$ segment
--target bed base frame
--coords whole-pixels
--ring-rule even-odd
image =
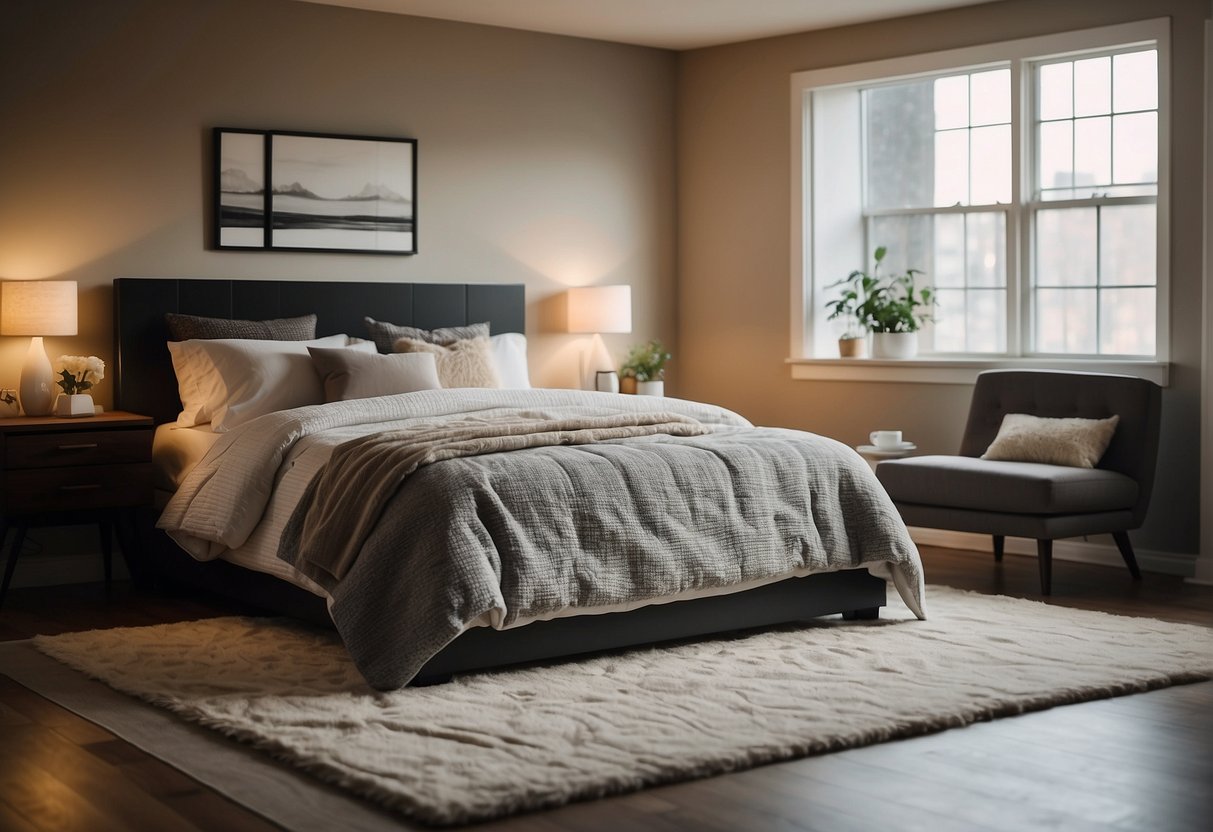
[[[172,421],[180,410],[163,317],[166,312],[233,318],[259,319],[289,317],[315,312],[318,316],[317,336],[363,333],[362,315],[430,329],[489,320],[493,333],[524,331],[525,299],[522,285],[434,284],[124,278],[114,281],[115,327],[114,389],[117,408],[154,416],[157,423]],[[838,612],[849,618],[875,618],[886,601],[886,583],[863,568],[790,579],[738,593],[648,606],[631,611],[551,620],[509,630],[477,628],[465,632],[427,663],[411,684],[420,685],[446,681],[455,673],[571,657],[590,653],[801,621]],[[332,628],[324,600],[281,580],[221,561],[196,562],[154,526],[157,513],[149,510],[138,513],[139,550],[131,560],[137,581],[160,580],[206,590],[254,607]]]

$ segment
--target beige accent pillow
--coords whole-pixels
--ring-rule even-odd
[[[376,352],[365,352],[344,348],[333,349],[309,348],[315,370],[323,384],[326,403],[414,392],[441,388],[434,355],[421,353],[383,355]]]
[[[1092,469],[1103,456],[1113,437],[1119,419],[1117,415],[1102,419],[1070,418],[1046,418],[1023,414],[1006,414],[996,437],[981,458],[991,460],[1030,462]]]
[[[428,353],[434,355],[437,365],[437,373],[443,388],[464,388],[468,387],[499,388],[501,384],[495,365],[489,338],[479,337],[457,341],[446,346],[409,338],[399,338],[393,344],[396,353]]]

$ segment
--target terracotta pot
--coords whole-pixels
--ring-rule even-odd
[[[855,338],[840,338],[838,342],[839,346],[839,353],[841,358],[866,358],[868,353],[867,346],[867,336]]]
[[[635,376],[625,376],[620,378],[619,384],[620,388],[619,392],[625,394],[635,394],[636,392],[637,382]]]

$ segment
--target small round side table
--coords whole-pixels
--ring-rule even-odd
[[[868,461],[874,470],[877,464],[883,460],[904,458],[917,450],[917,446],[911,442],[903,442],[901,446],[894,448],[882,448],[874,445],[864,444],[856,446],[855,450]]]

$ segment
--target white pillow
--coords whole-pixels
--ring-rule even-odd
[[[520,333],[505,333],[489,337],[493,359],[497,369],[502,388],[513,389],[531,389],[527,358],[527,346],[526,337]]]
[[[231,339],[193,340],[168,343],[178,381],[183,409],[176,422],[180,427],[189,427],[210,422],[214,432],[222,432],[267,413],[324,402],[323,385],[314,370],[308,347],[342,347],[347,345],[347,335],[335,335],[309,341],[286,341]],[[354,350],[375,351],[374,343],[349,345]]]

